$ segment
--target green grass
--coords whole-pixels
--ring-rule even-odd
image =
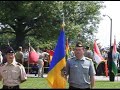
[[[21,89],[50,89],[50,87],[49,87],[46,79],[44,78],[39,78],[35,77],[37,78],[28,78],[26,82],[22,83],[20,86]],[[96,81],[95,88],[96,89],[118,89],[119,88],[120,90],[120,82],[116,81],[112,82],[108,81]],[[2,82],[0,82],[0,88],[2,88]],[[68,87],[68,82],[66,87],[67,89]]]
[[[96,81],[95,88],[100,89],[120,89],[120,82],[118,81],[111,82],[109,81]]]

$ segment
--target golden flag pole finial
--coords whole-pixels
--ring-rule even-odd
[[[8,41],[8,46],[10,46],[9,39]]]
[[[30,39],[29,41],[29,48],[30,46]]]
[[[64,18],[64,13],[61,14],[63,14],[63,19],[62,26],[63,30],[65,25]]]

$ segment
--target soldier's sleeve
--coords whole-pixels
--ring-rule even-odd
[[[62,76],[65,76],[63,75],[67,76],[68,74],[69,69],[68,71],[69,68],[67,67],[69,67],[68,62],[67,60],[66,66],[61,70]]]
[[[66,69],[65,67],[66,75],[68,75],[70,74],[70,61],[68,60],[66,64]]]
[[[90,60],[90,68],[89,72],[90,76],[94,76],[96,74],[94,65],[92,60]]]
[[[20,76],[21,82],[23,82],[27,80],[27,75],[25,69],[23,65],[21,65],[20,70],[21,71]]]
[[[0,82],[2,80],[1,69],[2,66],[0,66]]]
[[[66,66],[61,70],[61,74],[67,81],[68,71],[68,64],[66,62]]]

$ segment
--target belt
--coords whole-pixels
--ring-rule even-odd
[[[3,85],[3,89],[19,89],[19,85],[15,86],[9,86]]]
[[[91,89],[89,88],[78,88],[71,86],[69,86],[69,89]]]

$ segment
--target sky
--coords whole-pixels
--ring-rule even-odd
[[[101,14],[103,21],[102,19],[99,25],[98,34],[97,32],[96,37],[98,40],[97,42],[101,44],[99,45],[102,45],[102,47],[109,47],[110,45],[110,27],[111,23],[110,18],[112,19],[112,40],[111,45],[113,45],[114,39],[114,35],[116,38],[116,43],[117,45],[119,41],[120,43],[120,1],[104,1],[104,5],[106,5],[106,8],[102,9],[101,10]],[[105,16],[104,18],[103,15],[107,15],[110,17]]]

